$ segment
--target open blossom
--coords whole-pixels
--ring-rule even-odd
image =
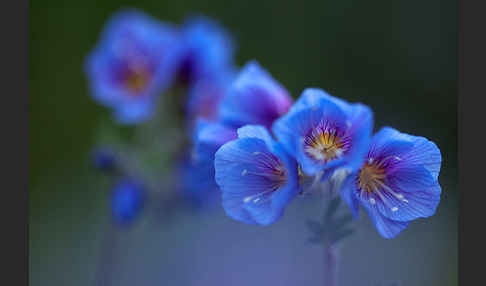
[[[280,84],[265,70],[254,60],[248,63],[241,69],[226,95],[221,104],[220,111],[221,120],[226,124],[238,127],[248,124],[257,124],[270,128],[273,122],[289,110],[293,102],[287,90]]]
[[[115,14],[105,27],[100,40],[97,46],[87,59],[85,69],[90,85],[92,95],[99,103],[114,109],[116,119],[122,123],[137,123],[149,118],[154,110],[154,103],[158,94],[168,87],[174,75],[178,56],[178,50],[176,31],[171,25],[160,22],[141,12],[133,10],[127,10]]]
[[[294,159],[286,153],[282,146],[275,142],[264,126],[248,125],[238,129],[238,138],[223,145],[215,154],[215,178],[222,192],[222,203],[227,215],[236,220],[251,224],[269,225],[281,217],[287,204],[293,199],[298,192],[298,176],[297,165]]]
[[[298,162],[304,174],[310,176],[318,175],[324,180],[338,168],[351,172],[359,167],[363,162],[368,146],[373,125],[373,113],[367,106],[358,103],[352,104],[331,96],[320,89],[308,88],[302,94],[287,114],[278,119],[273,126],[273,132],[284,147]]]
[[[233,58],[234,50],[234,45],[233,40],[229,33],[215,21],[202,16],[190,17],[182,26],[179,41],[181,55],[178,62],[177,69],[177,82],[190,86],[203,79],[213,79],[218,80],[218,78],[232,72],[234,68]]]
[[[374,135],[364,165],[356,172],[352,173],[343,185],[342,197],[350,206],[356,217],[360,204],[366,209],[379,233],[386,238],[393,238],[408,226],[409,222],[417,218],[428,217],[434,214],[440,200],[441,188],[438,181],[438,177],[441,165],[441,156],[440,151],[435,144],[425,138],[406,134],[386,126]]]

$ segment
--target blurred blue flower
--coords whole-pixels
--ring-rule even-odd
[[[214,163],[211,161],[196,161],[187,156],[180,161],[177,167],[177,175],[179,178],[179,183],[177,186],[182,197],[194,207],[199,208],[203,208],[216,205],[220,197],[219,189],[214,178]]]
[[[352,173],[343,185],[341,193],[342,197],[350,206],[355,217],[359,209],[359,202],[365,208],[378,231],[384,238],[393,238],[408,226],[409,222],[417,218],[433,216],[440,201],[441,189],[438,181],[438,177],[441,165],[441,153],[437,146],[432,142],[423,137],[414,136],[403,133],[386,126],[374,135],[364,165],[356,172]]]
[[[114,151],[108,148],[96,148],[92,153],[92,160],[95,167],[102,171],[110,171],[116,168],[117,161],[115,152]]]
[[[180,42],[181,56],[178,63],[177,74],[177,81],[182,84],[190,86],[201,79],[208,78],[214,79],[231,71],[234,69],[233,63],[234,45],[233,40],[229,33],[215,21],[203,16],[194,16],[185,21],[181,29],[181,37]]]
[[[150,118],[154,108],[154,103],[158,94],[170,85],[175,74],[178,55],[177,34],[175,29],[171,25],[160,22],[141,12],[134,10],[126,10],[117,13],[109,20],[105,27],[97,46],[86,59],[85,71],[89,80],[92,95],[96,101],[103,105],[114,109],[114,115],[119,122],[127,124],[140,122]]]
[[[189,123],[193,123],[198,118],[214,121],[219,120],[219,108],[221,101],[227,93],[233,78],[230,74],[222,75],[216,78],[204,78],[199,80],[192,86],[190,88],[188,92],[187,111],[188,119]]]
[[[138,180],[131,178],[122,178],[116,184],[112,191],[111,201],[112,213],[114,221],[118,224],[123,225],[127,225],[134,221],[141,212],[145,201],[146,191],[144,185]]]
[[[247,125],[238,129],[238,138],[223,145],[215,154],[215,178],[222,192],[222,203],[227,215],[236,220],[251,224],[269,225],[281,217],[287,204],[292,200],[299,191],[297,166],[296,161],[285,152],[281,145],[274,141],[265,127],[256,125]]]
[[[298,162],[304,174],[311,176],[315,175],[320,176],[323,181],[339,167],[350,172],[359,168],[363,162],[368,147],[373,126],[373,113],[367,106],[357,103],[351,104],[329,95],[321,89],[307,88],[302,94],[287,114],[276,120],[273,126],[273,132],[284,147]]]
[[[223,124],[219,122],[213,122],[201,119],[197,123],[192,139],[193,143],[192,159],[198,162],[205,162],[209,161],[213,163],[215,153],[222,145],[232,140],[237,139],[237,129]]]
[[[286,89],[282,86],[266,71],[254,60],[246,64],[241,70],[232,84],[226,96],[221,103],[220,112],[221,120],[226,124],[232,125],[236,127],[240,127],[246,124],[257,124],[270,128],[272,123],[278,118],[287,112],[293,103],[293,101]]]
[[[215,181],[214,160],[214,155],[219,148],[227,142],[237,138],[237,129],[222,124],[218,122],[211,122],[203,119],[199,119],[196,124],[193,136],[193,145],[191,154],[188,158],[184,158],[180,164],[180,184],[183,194],[198,205],[205,203],[215,202],[214,198],[220,195],[218,186]]]

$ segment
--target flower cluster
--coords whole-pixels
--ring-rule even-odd
[[[238,139],[228,142],[217,151],[215,156],[216,180],[223,193],[223,205],[229,216],[246,223],[268,224],[272,223],[282,216],[283,210],[299,190],[301,178],[310,177],[316,182],[331,182],[336,185],[342,198],[350,207],[354,216],[357,216],[360,204],[365,208],[380,234],[386,238],[392,238],[405,229],[412,220],[433,215],[440,200],[441,188],[438,182],[441,159],[440,151],[434,143],[424,138],[401,133],[393,128],[385,127],[372,136],[373,122],[373,114],[369,107],[359,103],[349,103],[332,96],[318,88],[307,88],[292,106],[288,112],[273,122],[271,129],[276,141],[263,126],[245,126],[238,130]]]
[[[86,61],[85,71],[90,82],[91,94],[97,102],[113,109],[116,120],[124,124],[140,123],[151,118],[159,95],[176,85],[182,85],[191,89],[187,107],[192,115],[213,117],[214,105],[218,103],[219,95],[223,93],[233,72],[232,54],[234,49],[232,40],[225,30],[212,20],[202,17],[191,18],[180,27],[159,21],[137,10],[125,10],[115,14],[107,24],[95,49],[91,52]],[[214,94],[211,98],[208,94]]]
[[[121,123],[139,123],[152,117],[158,97],[172,87],[185,87],[187,96],[184,107],[191,145],[177,168],[181,188],[201,202],[218,196],[228,217],[250,224],[269,225],[281,218],[287,205],[306,187],[302,182],[308,179],[326,192],[325,184],[330,182],[357,218],[360,205],[366,210],[378,231],[385,239],[394,237],[407,227],[412,220],[433,215],[439,203],[441,190],[438,180],[441,163],[441,153],[434,143],[424,138],[406,134],[389,127],[383,128],[373,135],[373,111],[362,103],[350,103],[335,97],[318,88],[306,88],[295,102],[287,89],[255,60],[251,60],[238,70],[233,63],[234,44],[230,36],[217,23],[202,17],[191,18],[179,27],[158,21],[136,10],[117,13],[108,24],[97,47],[87,59],[86,70],[91,86],[93,97],[100,103],[113,109],[116,119]],[[98,164],[107,165],[112,163],[103,159]]]

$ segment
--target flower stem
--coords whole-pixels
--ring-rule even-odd
[[[324,243],[324,286],[336,286],[336,272],[337,260],[336,249],[333,248],[330,244],[326,243],[325,245]]]
[[[113,265],[114,267],[115,255],[118,238],[117,234],[117,230],[114,225],[110,224],[108,228],[107,228],[103,239],[101,252],[101,257],[95,278],[94,286],[107,286],[112,285]]]

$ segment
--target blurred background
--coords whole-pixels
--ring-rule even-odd
[[[91,100],[83,68],[84,58],[97,42],[103,25],[112,13],[122,8],[137,8],[161,20],[180,23],[191,13],[201,13],[217,20],[233,34],[237,44],[236,61],[240,67],[250,59],[256,59],[297,98],[305,87],[321,87],[334,95],[350,101],[360,101],[372,107],[375,115],[375,129],[389,125],[401,131],[426,137],[437,143],[444,157],[440,177],[443,193],[436,215],[415,221],[397,239],[385,240],[379,236],[366,214],[361,212],[358,233],[341,243],[341,262],[338,272],[339,285],[377,286],[397,282],[401,285],[457,285],[457,267],[458,194],[456,149],[457,33],[456,0],[307,1],[252,1],[139,0],[131,4],[116,0],[75,2],[56,0],[30,2],[30,134],[29,207],[30,285],[91,285],[101,258],[105,230],[109,228],[108,189],[110,185],[104,177],[91,167],[89,155],[96,141],[95,131],[100,121],[111,120],[110,111]],[[221,208],[202,213],[180,212],[155,227],[140,222],[134,227],[119,234],[113,267],[115,285],[322,285],[322,247],[306,243],[309,233],[304,224],[306,219],[322,215],[319,200],[297,199],[291,204],[282,220],[266,228],[247,225],[228,219]]]

